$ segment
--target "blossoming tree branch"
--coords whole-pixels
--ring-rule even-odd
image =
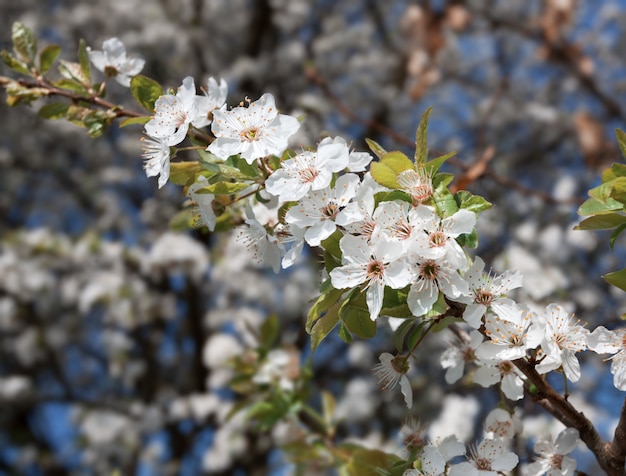
[[[344,137],[326,137],[314,146],[289,149],[291,139],[300,127],[300,119],[280,112],[273,96],[267,92],[257,99],[244,98],[234,107],[227,105],[227,82],[211,78],[198,91],[193,77],[185,77],[177,89],[167,90],[153,80],[140,74],[145,62],[127,52],[119,39],[111,38],[97,51],[80,42],[77,62],[59,60],[57,80],[49,76],[62,50],[53,44],[40,50],[33,32],[18,22],[13,27],[13,52],[2,51],[2,59],[19,77],[0,77],[10,106],[27,105],[41,98],[47,100],[38,113],[45,119],[67,119],[96,137],[117,120],[120,127],[143,125],[142,149],[146,176],[157,177],[159,189],[170,181],[182,187],[190,202],[181,212],[178,221],[213,231],[234,231],[235,239],[244,240],[260,264],[278,272],[297,263],[307,244],[323,257],[323,283],[305,324],[314,351],[332,331],[349,344],[355,339],[373,338],[379,325],[391,327],[395,353],[383,352],[373,371],[384,390],[399,389],[409,410],[414,402],[409,374],[413,361],[423,359],[420,345],[434,333],[450,328],[457,339],[440,358],[447,383],[456,383],[471,367],[476,385],[500,387],[501,404],[486,417],[482,441],[469,448],[454,435],[432,442],[425,438],[426,428],[416,424],[406,431],[407,456],[403,457],[335,440],[332,396],[325,392],[321,411],[310,406],[303,390],[307,375],[290,378],[285,370],[290,363],[284,351],[272,348],[272,323],[269,319],[261,353],[265,357],[252,366],[242,357],[233,363],[240,373],[232,388],[250,396],[237,408],[266,429],[283,419],[296,417],[311,435],[309,443],[285,449],[298,461],[322,459],[351,475],[493,475],[513,472],[520,462],[511,441],[520,432],[516,403],[526,398],[540,406],[567,427],[555,440],[547,438],[535,444],[536,459],[526,466],[526,474],[574,475],[577,462],[568,455],[581,439],[608,475],[626,475],[626,406],[611,441],[605,441],[589,419],[569,402],[567,387],[582,378],[578,354],[587,350],[608,356],[616,390],[626,391],[626,329],[589,328],[556,302],[540,310],[512,299],[509,293],[524,284],[521,274],[513,270],[498,274],[486,269],[482,259],[470,253],[478,244],[477,215],[491,206],[485,199],[463,190],[452,193],[448,188],[454,177],[440,169],[454,153],[429,159],[427,137],[430,109],[424,112],[416,134],[413,158],[369,141],[370,152],[354,150]],[[585,217],[579,229],[612,229],[611,246],[626,227],[626,164],[613,164],[578,212]],[[127,87],[143,111],[132,111],[105,100],[108,87]],[[604,276],[609,283],[626,290],[626,272],[622,270]],[[551,373],[563,374],[565,394],[558,393],[545,377]],[[194,151],[196,160],[175,161],[185,151]],[[616,138],[626,156],[626,136],[619,130]]]

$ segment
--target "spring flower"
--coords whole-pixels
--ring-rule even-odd
[[[119,39],[114,37],[103,42],[103,51],[92,51],[91,48],[87,48],[89,59],[99,71],[101,71],[108,77],[113,77],[120,84],[126,87],[130,87],[130,81],[131,77],[138,75],[143,68],[145,61],[139,58],[127,58],[125,46]]]
[[[214,110],[224,108],[228,92],[228,86],[224,79],[221,79],[219,85],[213,77],[208,78],[208,86],[203,95],[196,95],[197,111],[197,116],[193,124],[194,126],[199,128],[207,126],[212,122]]]
[[[412,402],[413,398],[411,385],[407,375],[409,368],[408,358],[401,356],[394,356],[386,352],[379,355],[380,363],[375,365],[373,372],[375,376],[383,386],[383,390],[392,389],[399,383],[406,404],[409,409],[412,407]]]
[[[412,284],[407,297],[407,303],[414,316],[422,316],[429,312],[439,297],[439,292],[442,291],[447,298],[455,299],[464,294],[468,293],[469,289],[467,284],[454,268],[449,265],[444,259],[419,259],[412,263],[413,271],[415,278]]]
[[[395,289],[404,288],[411,280],[411,273],[403,258],[402,245],[399,243],[381,239],[370,245],[366,237],[360,236],[344,235],[339,244],[343,254],[343,265],[332,270],[330,274],[332,284],[336,289],[353,288],[365,283],[366,299],[371,319],[376,320],[382,308],[385,285]]]
[[[348,172],[362,172],[366,171],[369,164],[373,159],[372,155],[366,152],[358,152],[351,150],[349,152],[349,161],[347,165]],[[329,144],[339,144],[344,145],[347,149],[349,146],[345,139],[339,136],[332,139],[328,137],[320,141],[320,145]]]
[[[418,171],[409,169],[402,172],[398,175],[397,180],[402,190],[406,191],[411,196],[413,206],[417,206],[425,202],[432,196],[433,192],[432,178],[423,168]]]
[[[311,190],[320,190],[330,186],[333,172],[338,172],[344,169],[348,163],[348,149],[344,144],[326,143],[320,143],[316,152],[305,151],[282,163],[280,168],[270,175],[266,181],[266,190],[273,195],[278,196],[281,201],[293,201],[300,200]]]
[[[236,107],[229,111],[225,110],[215,110],[213,114],[214,118],[211,127],[216,140],[209,145],[207,150],[219,157],[225,159],[233,155],[239,154],[250,164],[257,159],[270,155],[281,155],[287,147],[289,138],[299,129],[300,125],[297,119],[277,112],[273,95],[266,93],[246,107],[242,106]]]
[[[515,271],[507,271],[500,275],[495,275],[484,273],[484,262],[480,257],[476,257],[473,264],[465,274],[465,279],[468,283],[470,291],[468,297],[459,299],[467,305],[462,318],[469,324],[476,329],[481,326],[483,317],[489,308],[502,319],[507,320],[514,312],[515,302],[504,295],[509,291],[522,286],[522,275]]]
[[[572,382],[578,381],[580,377],[580,365],[575,355],[578,351],[587,349],[587,338],[589,331],[579,324],[579,320],[574,320],[573,315],[569,315],[565,309],[555,304],[551,304],[546,307],[546,314],[542,317],[545,323],[545,336],[541,343],[541,349],[545,356],[541,362],[535,368],[540,373],[545,373],[562,367],[565,376]]]
[[[535,445],[534,451],[539,454],[539,458],[527,467],[527,476],[540,476],[544,475],[553,476],[574,476],[576,468],[576,460],[565,455],[574,450],[579,441],[579,433],[577,429],[571,428],[567,428],[559,434],[554,442],[543,440],[538,441]]]
[[[485,431],[491,438],[505,440],[509,440],[513,438],[518,431],[519,419],[513,416],[508,412],[500,408],[496,408],[489,413],[485,421]]]
[[[144,168],[148,177],[151,177],[159,175],[158,188],[163,187],[167,182],[169,178],[170,168],[170,148],[164,139],[150,137],[146,136],[141,138],[142,144],[142,157],[144,160]]]
[[[338,178],[334,188],[326,188],[322,190],[312,191],[288,211],[285,217],[286,222],[298,228],[305,229],[304,238],[310,246],[318,246],[336,230],[336,224],[335,220],[338,214],[355,195],[360,182],[359,177],[354,174],[345,174]]]
[[[249,215],[245,221],[245,225],[240,228],[238,237],[252,253],[254,261],[259,265],[270,266],[276,272],[280,270],[281,258],[284,250],[278,238],[270,234],[264,226],[252,216]]]
[[[439,476],[445,474],[447,462],[457,456],[465,455],[465,447],[454,434],[445,438],[437,444],[430,444],[425,446],[420,456],[422,467],[421,475],[425,476]]]
[[[486,360],[478,359],[478,363],[479,367],[474,375],[474,382],[486,388],[500,382],[500,387],[503,394],[509,399],[515,401],[522,399],[524,394],[524,385],[523,374],[515,367],[511,361],[507,360],[500,361],[496,360]]]
[[[214,195],[202,193],[198,193],[199,190],[208,186],[209,184],[207,178],[203,176],[199,176],[196,181],[189,187],[187,195],[196,203],[197,203],[200,216],[199,224],[206,226],[210,231],[214,231],[216,223],[216,216],[212,206]]]
[[[543,327],[532,313],[524,311],[516,306],[507,321],[497,316],[488,314],[485,320],[485,334],[490,338],[475,351],[478,357],[485,360],[514,360],[525,356],[527,350],[536,348],[541,343],[544,333]]]
[[[589,349],[600,354],[615,354],[608,359],[612,361],[610,370],[614,377],[614,385],[617,389],[622,391],[626,390],[626,329],[612,330],[608,330],[604,327],[600,326],[593,331],[587,338],[587,342]]]
[[[497,476],[504,471],[510,471],[518,464],[519,460],[517,455],[507,450],[506,443],[500,440],[488,439],[484,439],[479,445],[470,452],[469,461],[452,466],[449,472],[449,476]]]
[[[171,94],[167,94],[160,97],[155,103],[155,114],[151,120],[145,124],[145,132],[152,137],[161,139],[171,147],[183,141],[191,124],[197,119],[198,111],[198,105],[196,101],[196,91],[193,77],[186,77],[175,95]]]
[[[413,208],[413,216],[412,223],[418,223],[425,233],[416,234],[414,246],[415,252],[424,258],[435,259],[445,257],[449,264],[456,269],[467,269],[467,259],[462,248],[456,240],[461,234],[471,233],[476,223],[476,214],[468,210],[461,209],[449,217],[440,219],[433,208],[422,205]]]
[[[458,381],[463,375],[466,362],[471,362],[475,360],[475,350],[483,342],[483,337],[481,333],[477,331],[472,331],[469,335],[469,340],[463,337],[457,336],[450,346],[442,353],[441,362],[442,368],[446,369],[445,379],[448,384],[452,384]]]

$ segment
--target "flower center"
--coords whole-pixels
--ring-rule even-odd
[[[493,294],[485,289],[481,289],[475,292],[475,303],[480,304],[487,306],[491,304],[493,300]]]
[[[338,204],[333,202],[329,202],[328,204],[320,209],[320,211],[324,219],[334,219],[337,215],[339,211],[339,206]]]
[[[373,260],[368,263],[366,271],[367,276],[369,280],[377,280],[382,278],[384,273],[384,263],[379,260]]]
[[[474,460],[474,464],[477,469],[482,470],[491,470],[491,462],[489,459],[485,458],[478,458]]]
[[[562,464],[564,456],[559,454],[553,454],[550,462],[551,468],[556,469],[562,469]]]
[[[240,136],[244,141],[251,142],[258,140],[259,136],[259,129],[256,127],[251,127],[249,128],[244,130],[240,132]]]
[[[431,260],[427,260],[419,266],[418,271],[421,278],[432,281],[438,277],[439,269],[440,268],[435,262]]]
[[[311,166],[303,169],[299,171],[299,173],[300,179],[302,183],[312,183],[319,174],[319,170],[315,169],[317,168]]]
[[[406,240],[410,237],[412,232],[412,228],[407,222],[403,221],[399,221],[392,226],[392,228],[396,237],[402,240]]]
[[[504,375],[509,374],[513,371],[513,366],[511,362],[509,361],[503,361],[498,364],[498,366],[500,373]]]
[[[447,236],[441,231],[436,231],[429,234],[429,240],[431,247],[441,247],[445,245],[447,241]]]

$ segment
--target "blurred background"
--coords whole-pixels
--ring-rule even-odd
[[[601,275],[624,266],[623,241],[610,252],[607,234],[572,230],[579,220],[576,210],[607,165],[621,159],[614,136],[614,128],[626,128],[626,1],[620,0],[387,0],[111,0],[105,3],[68,0],[0,0],[0,48],[11,49],[11,23],[19,20],[35,31],[41,44],[60,44],[63,58],[74,61],[79,38],[96,50],[110,37],[120,37],[129,52],[147,60],[143,73],[167,87],[177,87],[186,75],[205,85],[208,77],[224,78],[229,86],[228,105],[271,91],[281,112],[306,117],[295,144],[315,144],[323,137],[340,135],[364,152],[366,138],[409,154],[421,113],[432,105],[429,140],[432,156],[458,150],[445,169],[456,175],[456,184],[496,204],[479,218],[479,253],[494,270],[519,269],[526,285],[517,297],[540,306],[558,300],[591,326],[618,327],[626,306],[622,293],[602,282]],[[255,432],[243,418],[226,419],[238,397],[226,386],[233,373],[226,361],[254,348],[259,329],[270,314],[280,319],[280,346],[302,361],[308,357],[304,319],[320,283],[315,256],[278,275],[255,267],[245,247],[230,236],[170,231],[169,222],[185,201],[180,188],[170,183],[159,191],[142,169],[138,127],[112,128],[95,141],[75,125],[39,119],[36,107],[9,108],[3,99],[0,105],[0,407],[0,475],[146,475],[244,475],[289,474],[295,470],[279,448],[295,431],[286,423],[271,431]],[[380,352],[392,349],[383,319],[377,339],[347,346],[333,335],[316,352],[310,386],[332,392],[337,399],[338,436],[402,451],[398,430],[409,415],[398,392],[382,392],[370,372]],[[431,341],[412,375],[416,403],[411,415],[423,422],[436,422],[442,436],[457,424],[469,440],[480,431],[481,401],[498,402],[497,390],[444,384],[439,357],[451,338],[444,333]],[[589,358],[571,398],[609,438],[622,401],[605,364]],[[549,419],[524,402],[530,437],[551,425]],[[128,90],[114,83],[108,85],[107,99],[136,109]],[[580,454],[581,468],[598,475],[591,460]],[[312,465],[305,474],[327,474]],[[4,66],[1,75],[15,76]],[[464,419],[450,417],[461,410]]]

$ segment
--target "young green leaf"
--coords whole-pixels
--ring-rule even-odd
[[[82,38],[79,42],[78,55],[79,62],[82,75],[86,80],[88,84],[91,80],[91,73],[90,62],[86,44]]]
[[[41,74],[46,74],[49,70],[52,65],[56,60],[61,52],[61,47],[57,45],[48,45],[40,52],[39,59],[39,70]]]
[[[20,22],[14,22],[12,28],[12,39],[14,51],[23,62],[30,66],[34,66],[34,62],[37,52],[37,39],[35,33]]]
[[[394,189],[401,188],[397,180],[397,173],[388,165],[381,162],[372,162],[370,166],[370,172],[374,180],[379,184],[388,188]]]
[[[587,230],[610,229],[614,228],[626,223],[626,216],[619,213],[610,213],[606,214],[602,214],[593,216],[584,220],[573,229],[577,230]]]
[[[365,140],[371,151],[380,159],[386,154],[387,154],[387,151],[375,141],[366,138]]]
[[[38,112],[39,116],[45,119],[54,120],[60,119],[65,117],[69,108],[69,103],[48,103],[40,108]]]
[[[156,101],[163,93],[163,89],[159,83],[152,79],[142,75],[136,75],[131,80],[130,86],[132,95],[140,105],[150,112],[154,111],[154,105]]]
[[[429,117],[432,111],[432,107],[429,107],[423,114],[420,121],[419,125],[416,131],[416,147],[414,159],[417,166],[422,166],[426,163],[428,154],[427,141],[427,136]]]
[[[609,273],[603,276],[603,277],[608,283],[617,287],[625,291],[626,291],[626,268],[618,271]]]

